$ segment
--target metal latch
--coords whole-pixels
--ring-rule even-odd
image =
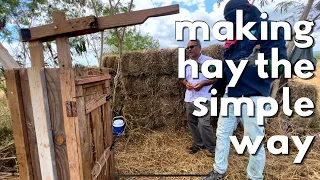
[[[106,101],[109,101],[111,99],[111,95],[107,95],[109,96],[106,96]]]

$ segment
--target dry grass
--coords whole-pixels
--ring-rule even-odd
[[[201,151],[193,155],[187,154],[187,149],[192,143],[191,137],[189,133],[185,128],[177,131],[160,131],[154,132],[150,131],[146,132],[138,131],[129,133],[126,138],[122,137],[118,140],[115,148],[116,156],[116,166],[118,174],[194,174],[203,175],[212,170],[213,159],[209,157],[207,151]],[[298,151],[292,148],[289,155],[273,155],[267,151],[267,160],[265,168],[265,179],[284,179],[288,180],[299,179],[320,179],[320,154],[318,153],[320,149],[320,144],[318,139],[307,156],[303,164],[299,165],[292,164]],[[232,144],[229,159],[229,165],[226,178],[231,180],[246,179],[246,168],[248,161],[248,154],[238,156]],[[127,177],[121,179],[201,179],[202,177],[151,177],[139,178],[133,177],[129,178]]]
[[[15,150],[13,138],[12,128],[10,115],[8,106],[5,97],[1,97],[0,100],[0,172],[13,172],[17,171],[17,164],[15,156]]]
[[[146,81],[134,87],[133,79],[147,79],[151,76],[134,76],[132,80],[127,81],[123,84],[127,85],[126,91],[131,91],[131,93],[125,95],[132,98],[135,95],[143,94],[144,98],[130,99],[130,101],[125,101],[127,111],[123,114],[128,115],[130,110],[136,115],[126,116],[130,118],[131,129],[126,137],[121,137],[115,147],[117,166],[117,173],[124,174],[205,174],[212,170],[213,160],[205,150],[193,155],[187,154],[187,148],[192,145],[192,140],[188,130],[184,128],[172,130],[169,123],[173,121],[185,122],[184,111],[183,105],[171,102],[166,103],[173,113],[160,120],[161,116],[154,116],[153,112],[159,111],[163,105],[159,106],[156,104],[161,104],[160,99],[155,98],[158,91],[152,91],[155,86],[168,94],[167,98],[172,99],[173,95],[169,92],[165,90],[165,86],[150,85],[150,81]],[[308,118],[301,118],[295,114],[289,121],[289,127],[285,133],[283,130],[283,125],[282,121],[285,116],[281,112],[277,118],[269,119],[266,131],[266,140],[274,135],[297,135],[301,137],[308,135],[312,135],[316,136],[315,143],[308,153],[303,164],[294,164],[293,162],[298,152],[290,139],[290,155],[273,155],[266,149],[267,160],[264,173],[265,178],[270,180],[279,179],[293,180],[300,179],[320,179],[320,153],[319,105],[317,105],[314,115]],[[314,102],[320,99],[319,86],[320,78],[320,63],[318,69],[314,78],[310,80],[305,84],[300,80],[290,81],[289,85],[291,94],[290,102],[294,102],[301,97],[307,97]],[[248,161],[248,154],[242,155],[238,155],[231,144],[228,170],[226,175],[226,179],[246,179],[246,168]],[[202,179],[202,177],[127,177],[121,179]],[[162,125],[167,128],[152,130],[147,128]],[[242,133],[241,128],[234,133],[241,137]],[[183,97],[183,91],[179,90],[179,95],[174,97]],[[138,122],[139,126],[132,126],[132,122]],[[148,82],[150,86],[142,84]],[[128,79],[130,72],[125,76]],[[131,85],[126,84],[127,82],[131,82]],[[203,53],[209,53],[213,50],[206,52]],[[145,89],[143,87],[152,87]]]

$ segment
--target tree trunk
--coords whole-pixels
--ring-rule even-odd
[[[309,14],[311,9],[314,2],[314,0],[308,0],[308,2],[299,20],[299,21],[306,20],[307,20]],[[293,49],[294,45],[294,37],[293,40],[289,42],[288,46],[287,47],[287,52],[288,56],[290,55]]]
[[[286,82],[287,84],[287,79],[285,79],[282,75],[278,80],[274,81],[272,88],[271,97],[274,98],[275,98],[279,89],[279,87],[282,87]],[[301,16],[299,21],[304,20],[306,20],[308,16],[312,6],[314,2],[314,0],[308,0],[308,2]],[[287,53],[288,57],[290,56],[294,46],[294,37],[293,40],[289,42],[288,46],[287,47]]]

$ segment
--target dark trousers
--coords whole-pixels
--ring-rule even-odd
[[[208,113],[204,116],[200,117],[195,116],[192,114],[194,110],[200,110],[192,103],[186,103],[186,109],[188,125],[192,135],[193,139],[195,145],[200,146],[205,146],[210,152],[214,152],[215,148],[215,145],[213,131],[213,127],[211,123],[210,106],[210,101],[206,101],[208,102],[204,104],[208,109]]]

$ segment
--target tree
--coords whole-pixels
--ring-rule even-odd
[[[113,30],[109,30],[109,38],[107,38],[107,44],[113,47],[112,53],[118,53],[120,57],[119,59],[116,76],[114,77],[113,100],[114,105],[115,99],[116,91],[121,70],[122,58],[123,51],[135,50],[150,49],[154,49],[159,48],[159,42],[148,35],[144,36],[137,32],[135,27],[131,28],[125,27],[117,28]],[[121,13],[127,13],[131,11],[134,7],[133,0],[131,0],[128,4],[124,5],[119,0],[116,2],[113,0],[109,0],[109,7],[105,8],[104,15],[113,15]]]
[[[159,40],[155,39],[148,34],[147,35],[143,35],[139,32],[138,32],[136,27],[131,27],[127,28],[127,31],[124,36],[123,43],[123,52],[131,51],[146,50],[158,49],[160,47]],[[110,46],[111,50],[111,54],[120,54],[118,40],[116,35],[116,31],[112,29],[109,33],[110,38],[109,36],[106,40],[106,43]]]
[[[25,65],[26,59],[30,58],[25,43],[21,43],[18,38],[18,30],[22,28],[27,28],[37,23],[41,20],[43,9],[46,5],[46,0],[21,1],[19,0],[0,0],[0,19],[5,21],[4,27],[0,30],[0,38],[1,42],[6,42],[10,44],[14,42],[18,44],[15,51],[14,49],[12,52],[15,52],[15,59],[21,63],[19,64]]]

